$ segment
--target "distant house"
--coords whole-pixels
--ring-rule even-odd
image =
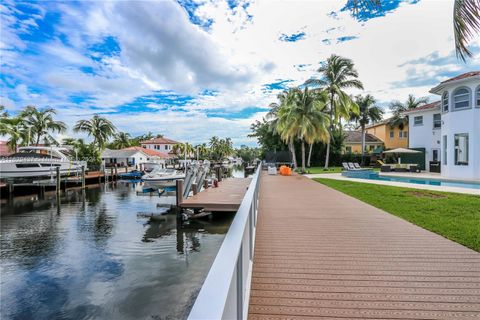
[[[391,119],[386,119],[381,121],[367,126],[365,131],[383,141],[385,149],[402,148],[408,148],[409,124],[399,125],[392,127],[389,123]]]
[[[141,147],[150,150],[154,150],[162,152],[168,152],[166,153],[172,152],[173,148],[174,145],[179,143],[179,142],[166,138],[161,137],[163,138],[153,138],[149,140],[145,140],[140,142]]]
[[[346,137],[345,137],[343,153],[349,153],[362,154],[362,135],[361,131],[346,131],[345,133]],[[383,147],[383,141],[371,134],[367,133],[365,135],[365,151],[368,153],[372,153],[375,149]]]
[[[107,149],[103,151],[101,157],[107,167],[116,164],[119,166],[131,166],[140,168],[141,164],[152,161],[160,162],[164,162],[171,157],[168,153],[151,150],[140,147],[131,147],[118,150]]]
[[[440,96],[440,101],[414,109],[407,112],[411,125],[410,147],[422,147],[426,149],[428,160],[440,161],[441,175],[446,178],[465,179],[480,179],[480,71],[466,73],[442,82],[429,91]]]

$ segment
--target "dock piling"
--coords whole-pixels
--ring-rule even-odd
[[[176,200],[177,206],[181,204],[183,201],[183,180],[179,179],[180,180],[176,180]]]
[[[196,195],[198,192],[198,188],[196,183],[193,183],[192,185],[192,189],[193,195]]]
[[[85,166],[82,166],[81,169],[82,189],[85,189]]]
[[[56,193],[58,197],[61,193],[61,180],[60,171],[60,167],[56,167]]]

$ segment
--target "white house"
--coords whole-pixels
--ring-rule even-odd
[[[168,153],[172,151],[174,145],[179,143],[179,142],[169,139],[165,138],[161,137],[163,138],[153,138],[149,140],[145,140],[140,142],[141,146],[146,149],[159,151]]]
[[[127,166],[141,168],[141,165],[148,162],[154,161],[158,163],[165,163],[166,159],[170,158],[168,153],[151,150],[146,149],[141,147],[131,147],[118,150],[107,149],[102,152],[101,157],[105,162],[105,166],[111,166],[115,164],[119,166]]]
[[[441,164],[441,175],[446,178],[465,179],[480,179],[480,71],[466,73],[442,82],[429,91],[434,94],[438,94],[441,98],[439,102],[420,107],[407,113],[409,117],[410,135],[409,147],[424,147],[427,151],[427,160],[437,159]]]

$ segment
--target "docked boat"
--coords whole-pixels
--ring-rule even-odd
[[[133,171],[123,173],[119,173],[118,175],[120,179],[129,180],[134,180],[141,179],[142,177],[142,172],[141,172],[137,170],[133,170]]]
[[[52,176],[56,176],[56,168],[59,167],[61,176],[77,174],[81,169],[81,165],[86,166],[86,163],[82,161],[72,161],[71,158],[70,150],[66,148],[55,147],[51,146],[30,146],[28,147],[20,147],[16,153],[0,159],[0,178],[28,178]]]
[[[156,169],[142,176],[142,180],[144,181],[146,185],[153,187],[161,188],[166,187],[172,187],[176,185],[176,180],[185,178],[185,174],[183,172],[173,169]]]

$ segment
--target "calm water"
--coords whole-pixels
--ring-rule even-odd
[[[116,187],[110,186],[87,190],[84,195],[79,191],[69,191],[61,200],[61,207],[56,206],[55,197],[47,194],[42,201],[32,197],[15,198],[13,202],[1,205],[1,319],[181,319],[187,316],[232,220],[231,215],[193,222],[187,225],[177,225],[175,214],[159,215],[167,209],[156,204],[174,201],[172,197],[161,198],[136,195],[133,184],[118,183]],[[157,219],[146,217],[155,214]]]

